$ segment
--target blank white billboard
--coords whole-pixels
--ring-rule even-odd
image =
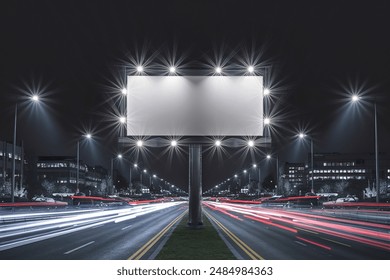
[[[259,76],[128,76],[127,90],[127,136],[262,136],[263,132],[263,79]]]

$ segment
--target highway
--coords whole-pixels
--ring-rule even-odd
[[[325,211],[323,216],[320,211],[312,209],[298,210],[267,208],[256,206],[214,202],[208,201],[203,203],[203,208],[206,214],[236,252],[237,257],[243,259],[298,260],[349,260],[390,259],[390,225],[329,216]]]
[[[17,260],[116,260],[148,258],[159,243],[174,224],[187,212],[188,206],[186,202],[169,202],[152,204],[101,209],[63,210],[41,212],[8,214],[2,213],[0,221],[0,259]]]

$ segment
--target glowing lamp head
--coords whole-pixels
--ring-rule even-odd
[[[253,164],[253,168],[256,168],[258,166],[255,164]]]
[[[215,146],[219,147],[220,145],[221,147],[221,141],[220,140],[216,140],[215,142]]]
[[[177,144],[178,144],[176,140],[172,140],[171,143],[172,148],[173,147],[177,146]]]
[[[267,159],[271,159],[271,155],[268,154],[266,157]]]
[[[120,159],[123,157],[122,154],[118,154],[117,158],[118,157]]]
[[[267,88],[265,88],[264,91],[264,95],[269,95],[270,94],[270,90]]]
[[[249,73],[253,73],[254,71],[254,67],[252,66],[248,66],[247,70]]]
[[[352,94],[352,101],[355,102],[359,101],[359,99],[360,99],[358,95],[354,94],[353,96]]]
[[[176,68],[173,66],[172,65],[169,69],[169,72],[172,74],[176,73]]]
[[[88,139],[91,139],[92,137],[93,136],[89,133],[84,136]]]
[[[248,144],[249,147],[253,147],[254,145],[254,141],[253,140],[249,140],[248,143]]]
[[[265,125],[269,125],[271,123],[271,119],[269,117],[265,117],[267,118],[264,118],[264,123]]]
[[[141,73],[142,71],[143,73],[144,69],[142,65],[140,65],[136,67],[137,72]]]
[[[35,95],[32,95],[31,99],[35,102],[38,102],[39,100],[39,96],[37,94],[33,94]]]
[[[147,170],[145,169],[142,171],[145,173],[147,173]]]
[[[221,67],[217,67],[216,66],[215,71],[217,74],[221,74],[222,72],[222,68]]]
[[[298,135],[300,139],[302,139],[306,136],[305,135],[304,133],[299,133],[299,135]]]
[[[124,124],[126,122],[126,118],[122,116],[122,117],[119,118],[120,123]]]
[[[242,171],[245,173],[247,173],[247,170]]]
[[[142,140],[138,140],[136,144],[137,144],[138,147],[142,147],[143,145],[143,141]]]
[[[134,167],[137,168],[139,166],[136,164],[134,164]]]
[[[153,173],[153,178],[154,178],[158,177],[154,174]]]
[[[236,174],[233,176],[236,178],[239,176]]]
[[[127,95],[127,89],[125,88],[124,87],[121,91],[121,92],[123,95]]]

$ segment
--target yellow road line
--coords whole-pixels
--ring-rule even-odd
[[[181,220],[188,211],[185,211],[171,222],[157,234],[146,243],[136,252],[127,259],[129,260],[138,260],[142,258],[161,238],[174,224]]]
[[[230,231],[221,223],[205,211],[204,211],[207,217],[213,221],[231,240],[253,260],[263,260],[265,259],[256,252],[240,239]]]

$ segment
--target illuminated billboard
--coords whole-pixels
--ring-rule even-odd
[[[261,76],[128,76],[127,89],[127,136],[262,136],[263,132],[263,80]]]

